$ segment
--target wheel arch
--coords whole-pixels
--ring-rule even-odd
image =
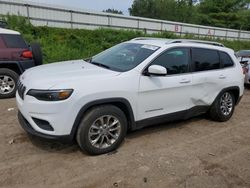
[[[240,88],[237,86],[230,86],[232,87],[225,88],[221,90],[215,99],[213,103],[217,100],[222,93],[227,92],[232,92],[235,98],[235,105],[237,105],[240,101],[241,97],[240,96]]]
[[[19,75],[21,75],[23,71],[22,70],[20,66],[17,62],[0,62],[0,69],[5,68],[5,69],[9,69],[15,72]]]
[[[75,120],[70,134],[73,141],[74,137],[75,138],[78,127],[81,121],[81,120],[88,110],[89,110],[94,107],[102,105],[113,105],[117,107],[123,111],[127,118],[128,124],[128,130],[134,129],[135,127],[135,123],[134,114],[131,106],[128,100],[123,98],[106,98],[108,99],[103,99],[92,101],[84,105],[80,110],[77,115]]]

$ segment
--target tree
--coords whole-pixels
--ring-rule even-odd
[[[130,15],[137,16],[145,17],[154,18],[157,16],[156,10],[156,6],[155,1],[157,0],[134,0],[134,1],[131,8],[129,8]]]
[[[102,11],[104,12],[116,14],[122,14],[123,16],[123,12],[112,8],[113,9],[110,8]]]
[[[131,8],[129,9],[130,15],[144,17],[159,19],[169,20],[174,21],[188,22],[191,23],[196,11],[194,6],[193,4],[197,1],[189,0],[134,0],[134,1]]]
[[[229,0],[225,1],[211,0],[202,0],[199,6],[200,20],[200,24],[215,26],[222,27],[227,27],[237,29],[250,29],[248,25],[250,25],[244,20],[249,17],[247,16],[250,14],[250,10],[246,9],[249,2],[249,0]]]
[[[213,26],[224,27],[239,29],[250,30],[250,0],[134,0],[134,1],[130,9],[129,8],[130,15],[144,17],[174,21],[175,21]]]

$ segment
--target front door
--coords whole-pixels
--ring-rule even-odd
[[[192,82],[192,75],[189,71],[190,57],[190,48],[176,48],[168,50],[163,53],[156,58],[150,65],[161,65],[167,69],[167,76],[148,76],[142,75],[140,79],[139,91],[138,96],[138,115],[137,119],[141,120],[162,115],[169,114],[186,110],[189,108],[191,98]]]

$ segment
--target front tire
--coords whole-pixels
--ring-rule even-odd
[[[3,68],[1,69],[0,70],[0,99],[7,98],[9,98],[14,97],[17,89],[17,83],[19,76],[17,73],[9,69]]]
[[[223,122],[229,120],[233,114],[235,106],[235,97],[233,93],[228,91],[227,91],[220,94],[212,105],[209,112],[212,119],[216,121]]]
[[[127,130],[127,120],[122,110],[115,106],[111,105],[104,105],[102,106],[95,107],[89,110],[83,118],[78,128],[77,134],[76,138],[77,142],[81,149],[92,155],[97,155],[107,153],[112,151],[119,147],[123,140],[126,134]]]

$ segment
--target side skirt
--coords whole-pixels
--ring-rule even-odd
[[[159,116],[145,119],[135,122],[135,126],[134,130],[141,129],[141,128],[153,125],[155,125],[163,123],[172,122],[178,120],[183,120],[200,115],[205,113],[209,110],[210,106],[195,106],[190,109],[178,112],[176,112],[169,114]]]

